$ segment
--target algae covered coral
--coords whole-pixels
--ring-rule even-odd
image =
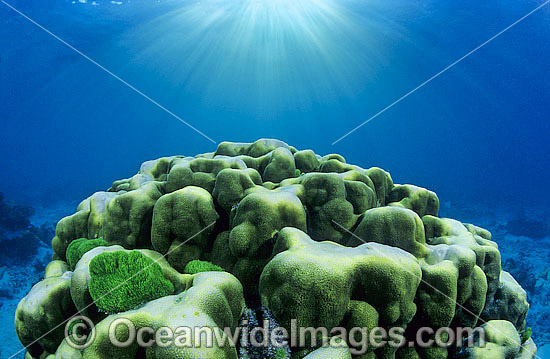
[[[438,216],[439,200],[435,193],[417,186],[395,184],[388,172],[376,167],[366,169],[348,164],[340,154],[321,156],[310,150],[299,150],[278,140],[262,139],[252,143],[221,143],[215,152],[190,157],[176,156],[145,162],[136,176],[114,182],[109,190],[93,194],[79,205],[76,213],[59,221],[52,244],[55,253],[44,280],[35,285],[17,308],[15,324],[21,342],[28,347],[27,358],[248,358],[243,343],[181,346],[156,343],[143,347],[135,342],[123,347],[112,344],[112,333],[119,342],[130,336],[127,330],[111,331],[112,324],[122,319],[131,321],[136,329],[189,328],[238,329],[240,318],[250,309],[265,308],[282,328],[325,328],[339,345],[320,347],[329,338],[321,332],[309,333],[309,345],[290,344],[288,349],[273,351],[273,357],[314,358],[533,358],[536,348],[531,338],[522,340],[528,308],[525,291],[501,266],[499,250],[487,229]],[[435,339],[439,329],[488,327],[487,345],[461,348],[460,343],[466,336],[456,338],[454,345],[414,345],[418,332],[427,327],[433,329],[424,336]],[[360,341],[353,335],[342,338],[333,331],[337,328],[351,332],[355,329],[399,330],[406,345],[384,345],[378,338],[360,351]],[[62,323],[77,313],[87,317],[96,325],[88,344],[76,349],[64,336]],[[205,270],[189,270],[191,265]]]

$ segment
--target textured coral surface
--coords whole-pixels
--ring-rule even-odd
[[[152,347],[142,351],[137,345],[119,349],[108,344],[108,325],[121,316],[154,328],[176,324],[236,328],[247,306],[267,308],[284,328],[289,328],[293,319],[302,327],[363,327],[402,328],[408,340],[422,327],[487,327],[489,346],[461,350],[455,347],[372,348],[357,358],[532,358],[536,349],[532,340],[524,337],[528,307],[525,291],[501,266],[500,253],[488,230],[439,216],[439,199],[434,192],[410,184],[395,184],[388,172],[376,167],[365,169],[347,163],[340,154],[320,156],[309,150],[299,150],[278,140],[262,139],[252,143],[221,143],[215,152],[193,156],[173,156],[145,162],[134,177],[116,181],[108,190],[95,193],[80,203],[76,213],[59,221],[52,244],[55,255],[43,281],[37,283],[18,306],[15,323],[20,342],[28,346],[28,358],[238,358],[239,348],[226,347],[176,348]],[[97,340],[84,350],[73,349],[64,339],[63,326],[55,327],[78,312],[91,318],[97,327]],[[155,263],[154,274],[125,284],[129,301],[119,287],[113,291],[118,297],[99,298],[94,287],[106,293],[120,282],[119,261],[130,254]],[[291,348],[294,358],[351,358],[348,342],[336,348]],[[216,272],[185,271],[189,263],[195,266],[197,261],[212,262]],[[162,284],[162,295],[152,295],[155,278]],[[125,262],[124,271],[132,266]]]

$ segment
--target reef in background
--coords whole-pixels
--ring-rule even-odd
[[[31,217],[34,213],[34,209],[30,205],[18,204],[6,200],[0,192],[0,248],[3,248],[0,252],[0,300],[12,297],[28,284],[27,279],[36,281],[45,266],[44,255],[51,256],[50,241],[55,232],[55,223],[43,223],[39,226],[31,225]],[[23,275],[19,276],[13,270],[8,280],[4,276],[9,267],[30,266]]]
[[[31,223],[30,217],[34,214],[34,209],[28,205],[13,203],[5,200],[3,194],[0,192],[0,246],[3,248],[9,248],[10,251],[0,251],[0,266],[25,262],[35,255],[38,248],[43,245],[49,245],[51,238],[54,234],[54,227],[52,224],[44,223],[37,227]]]
[[[515,218],[509,221],[506,226],[506,230],[511,234],[518,236],[526,236],[531,238],[536,239],[544,238],[550,236],[550,225],[546,222],[527,217],[523,212]]]
[[[507,272],[501,270],[500,253],[488,230],[438,216],[439,200],[435,193],[417,186],[394,184],[388,172],[376,167],[365,169],[347,163],[339,154],[320,156],[309,150],[298,150],[278,140],[261,139],[253,143],[221,143],[215,152],[190,157],[176,156],[145,162],[136,176],[114,182],[110,190],[95,193],[80,204],[76,213],[59,221],[52,244],[55,255],[41,280],[20,303],[16,315],[16,330],[23,345],[30,345],[27,358],[59,359],[68,357],[101,358],[170,358],[237,358],[243,348],[213,347],[169,349],[153,346],[145,352],[136,346],[118,349],[108,344],[108,325],[121,316],[151,327],[200,324],[204,326],[236,328],[243,316],[254,317],[244,306],[266,309],[258,312],[288,329],[293,318],[299,327],[361,327],[404,328],[405,338],[412,340],[420,327],[486,327],[489,345],[471,348],[371,347],[360,358],[532,358],[537,350],[532,339],[525,335],[528,306],[525,292]],[[79,311],[94,321],[97,331],[95,342],[82,351],[72,348],[64,338],[63,326],[55,327]],[[352,343],[345,343],[339,350],[311,347],[263,352],[264,357],[323,358],[351,358]],[[198,260],[211,262],[227,270],[184,274],[187,263]],[[140,281],[129,281],[131,299],[105,291],[130,278],[130,273],[141,273]],[[140,272],[150,262],[155,262],[154,269]]]

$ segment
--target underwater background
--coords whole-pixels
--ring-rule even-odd
[[[252,142],[261,137],[278,138],[300,149],[310,148],[319,154],[340,153],[350,162],[363,167],[378,166],[390,172],[395,183],[411,183],[436,191],[441,202],[441,215],[488,227],[501,248],[504,268],[512,273],[527,291],[531,309],[527,322],[540,349],[539,356],[550,358],[543,344],[550,344],[549,273],[550,171],[550,5],[544,6],[348,136],[341,137],[545,2],[528,0],[473,1],[319,0],[152,0],[112,1],[69,0],[35,1],[10,0],[0,3],[0,166],[2,170],[0,212],[2,252],[0,260],[1,359],[20,349],[13,327],[13,314],[18,300],[42,274],[43,268],[51,257],[49,246],[55,221],[73,212],[78,202],[94,192],[108,188],[113,180],[132,176],[143,161],[169,155],[186,155],[214,151],[220,141]],[[52,33],[81,52],[81,55],[54,37]],[[50,34],[17,11],[44,27]]]

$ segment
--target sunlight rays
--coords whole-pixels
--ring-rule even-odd
[[[133,61],[167,80],[173,86],[174,96],[194,95],[197,100],[214,107],[260,109],[264,111],[307,108],[320,102],[330,103],[355,96],[365,85],[364,79],[375,67],[377,53],[369,53],[375,60],[372,64],[362,52],[367,46],[369,37],[364,34],[377,26],[374,22],[353,12],[348,8],[354,1],[343,3],[330,0],[279,0],[275,1],[253,0],[223,1],[215,0],[187,1],[178,9],[158,18],[120,40],[135,49],[141,49]]]

